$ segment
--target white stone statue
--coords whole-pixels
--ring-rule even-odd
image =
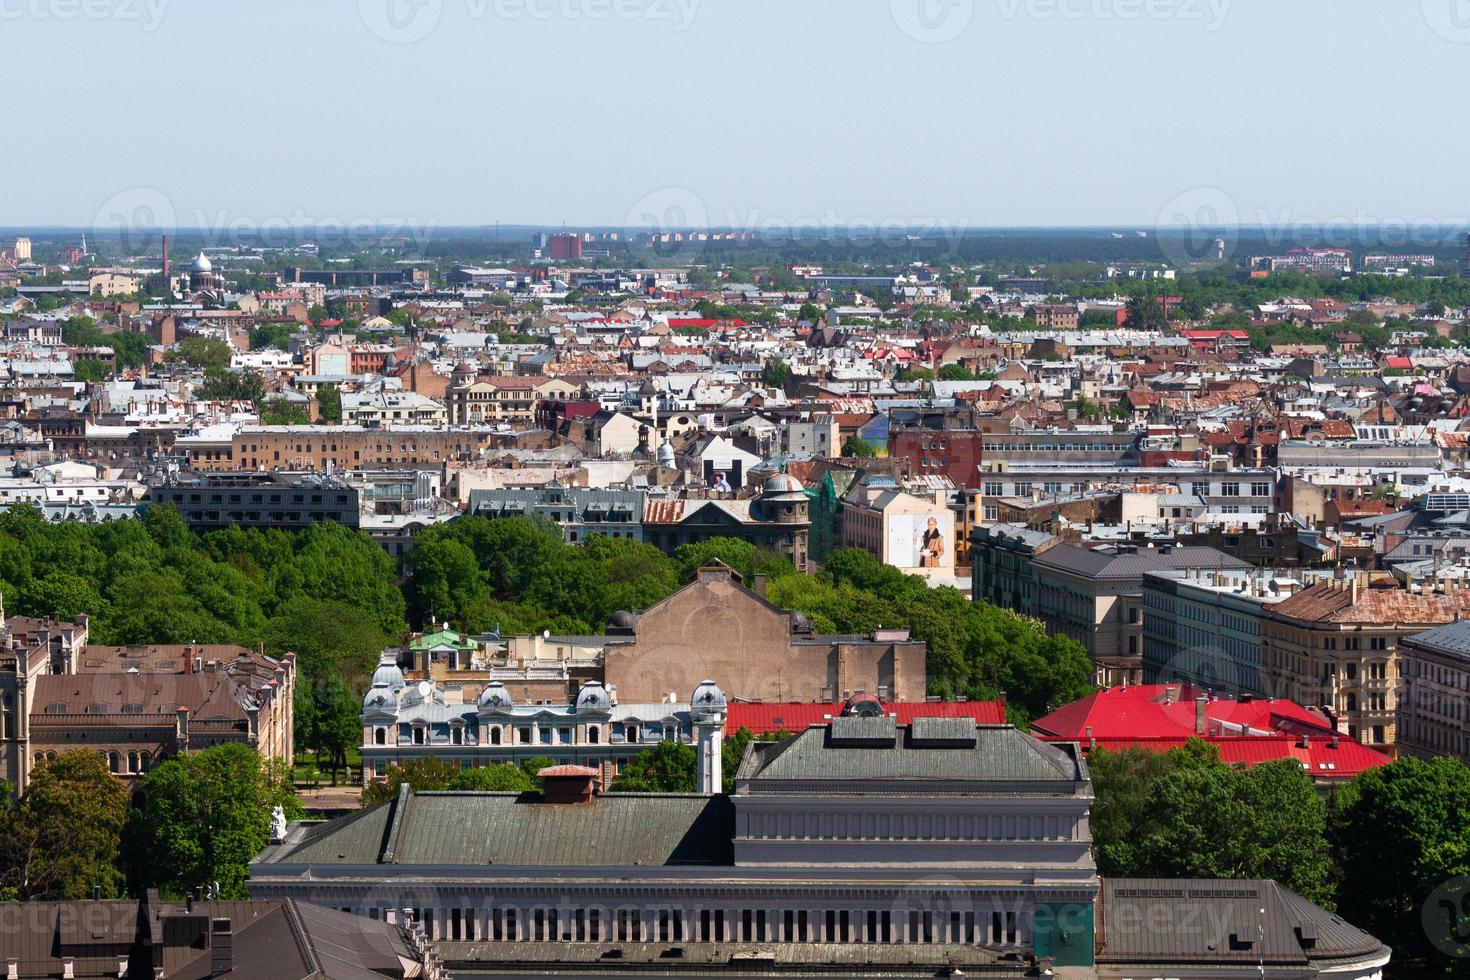
[[[283,806],[278,805],[273,808],[271,821],[271,838],[273,842],[283,842],[287,832],[287,820]]]

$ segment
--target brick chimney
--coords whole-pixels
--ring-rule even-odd
[[[598,769],[572,765],[564,765],[541,769],[536,775],[543,780],[543,798],[545,803],[563,805],[589,803],[594,799],[601,773]]]
[[[225,977],[233,971],[233,950],[232,923],[230,917],[212,918],[210,939],[211,959],[211,977]]]
[[[1195,715],[1194,726],[1195,734],[1202,736],[1207,733],[1207,711],[1209,700],[1207,696],[1200,696],[1195,699]]]

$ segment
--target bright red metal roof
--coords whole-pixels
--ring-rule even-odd
[[[1079,741],[1083,739],[1186,738],[1199,734],[1218,735],[1244,734],[1244,729],[1260,732],[1283,731],[1294,734],[1332,734],[1330,721],[1288,700],[1261,698],[1242,700],[1212,698],[1205,703],[1205,731],[1196,732],[1197,699],[1209,692],[1186,685],[1135,685],[1099,691],[1032,722],[1033,733]]]
[[[1219,750],[1222,761],[1229,765],[1253,766],[1286,759],[1296,760],[1313,779],[1352,779],[1366,771],[1393,762],[1390,757],[1347,737],[1333,737],[1311,736],[1305,749],[1299,737],[1278,736],[1214,736],[1203,739]],[[1188,738],[1097,738],[1095,747],[1113,751],[1132,749],[1163,752],[1186,745]],[[1095,745],[1085,740],[1081,742],[1084,752],[1090,751]],[[1049,741],[1065,741],[1057,737],[1041,736]]]

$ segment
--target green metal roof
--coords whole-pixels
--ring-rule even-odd
[[[1074,784],[1086,778],[1070,745],[1045,743],[1008,726],[975,726],[973,745],[957,748],[961,734],[954,725],[934,726],[927,723],[914,733],[908,726],[893,726],[892,719],[838,718],[831,727],[814,727],[780,744],[753,743],[754,750],[742,764],[738,777],[758,792],[763,781],[802,781],[819,793],[824,782],[884,781],[1061,783],[1052,791],[1072,793]],[[892,733],[885,745],[880,743],[880,726]],[[855,723],[846,730],[839,732],[836,721]]]
[[[406,793],[379,807],[308,830],[303,842],[284,844],[263,858],[267,864],[340,864],[570,866],[615,866],[685,864],[730,865],[733,860],[734,809],[728,798],[687,795],[602,795],[585,804],[547,804],[539,794],[467,793]]]

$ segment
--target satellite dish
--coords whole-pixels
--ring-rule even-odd
[[[427,700],[432,692],[433,686],[430,681],[421,681],[418,685],[418,692],[423,699]]]
[[[543,632],[543,639],[549,639],[551,634],[549,629],[545,629]]]

